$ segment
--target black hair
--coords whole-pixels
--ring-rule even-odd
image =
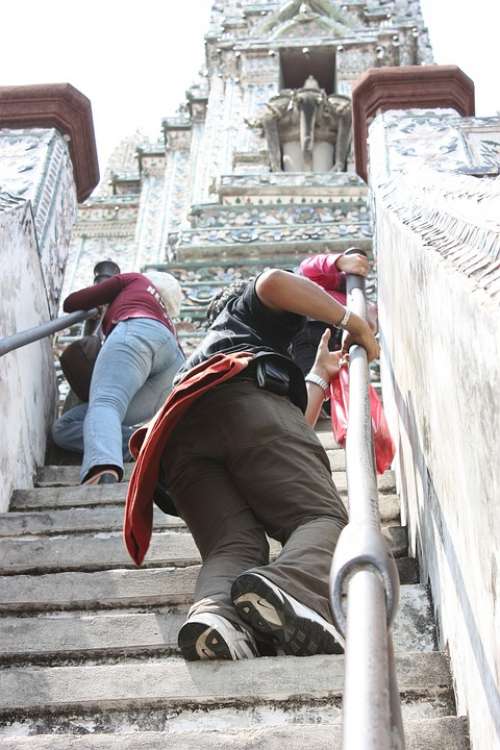
[[[212,298],[208,306],[206,317],[208,323],[212,324],[217,317],[223,310],[231,300],[240,296],[251,281],[253,281],[253,277],[250,279],[239,279],[234,281],[216,293]]]

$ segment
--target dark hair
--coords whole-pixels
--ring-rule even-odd
[[[112,260],[106,260],[97,263],[94,267],[94,283],[99,283],[104,280],[113,276],[121,273],[120,267]]]
[[[208,323],[212,324],[217,317],[223,310],[231,300],[237,298],[242,294],[246,287],[253,279],[254,278],[243,280],[239,279],[232,282],[227,286],[223,288],[213,296],[208,306],[206,317]]]

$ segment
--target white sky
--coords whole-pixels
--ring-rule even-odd
[[[83,3],[67,0],[12,0],[2,5],[0,36],[0,85],[57,82],[69,82],[90,98],[93,109],[101,172],[112,149],[122,138],[139,128],[148,134],[159,136],[162,117],[173,114],[203,61],[203,36],[207,29],[211,0],[87,0]],[[495,60],[500,26],[500,4],[498,0],[476,0],[472,3],[458,0],[421,0],[426,23],[430,29],[436,63],[457,63],[476,83],[477,115],[489,115],[500,111],[500,88],[496,80]]]

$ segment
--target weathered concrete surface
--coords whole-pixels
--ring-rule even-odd
[[[149,655],[177,651],[177,633],[185,618],[185,611],[158,612],[138,613],[89,614],[81,613],[18,618],[6,617],[0,619],[0,659],[8,661],[19,659],[26,661],[37,657],[52,658],[106,656],[145,653]],[[435,646],[434,626],[427,593],[421,585],[409,585],[401,587],[401,602],[394,630],[395,649],[399,651],[432,651]],[[188,597],[193,591],[187,591]]]
[[[55,573],[44,575],[35,575],[9,576],[0,578],[0,611],[8,612],[19,611],[35,611],[81,609],[138,607],[149,605],[169,605],[189,602],[192,598],[196,577],[200,568],[196,566],[185,568],[168,569],[110,570],[93,573]],[[396,560],[401,583],[418,583],[418,569],[413,558],[400,558]]]
[[[177,604],[191,601],[199,566],[187,568],[169,569],[146,569],[104,571],[96,573],[64,573],[35,576],[8,576],[0,579],[0,609],[5,611],[24,610],[82,609]]]
[[[329,458],[330,464],[332,471],[345,471],[346,466],[345,461],[345,451],[341,449],[327,449],[327,454]]]
[[[0,338],[34,327],[54,317],[58,306],[71,229],[76,218],[76,195],[72,166],[66,141],[56,130],[35,128],[23,130],[1,128],[0,133],[0,246],[2,250],[2,270],[0,282]],[[55,416],[56,402],[55,374],[50,339],[8,353],[0,359],[0,420],[8,440],[4,440],[0,457],[0,511],[7,510],[13,488],[31,487],[36,466],[43,463],[47,431]]]
[[[11,504],[11,510],[20,511],[33,510],[51,508],[57,508],[124,503],[127,489],[126,483],[114,484],[88,487],[84,486],[60,487],[41,487],[30,490],[19,490],[14,492]]]
[[[167,748],[186,750],[260,750],[264,747],[268,750],[303,750],[307,748],[314,750],[341,750],[341,723],[318,725],[297,725],[244,729],[239,731],[225,732],[206,731],[174,733],[152,732],[140,732],[116,735],[92,734],[81,736],[68,735],[47,737],[39,736],[0,739],[0,750],[119,750],[163,750]],[[444,717],[416,722],[407,722],[405,729],[407,750],[468,750],[467,723],[464,718]]]
[[[79,483],[79,466],[55,466],[42,466],[38,471],[36,479],[36,484],[41,487],[46,486],[77,486]],[[345,471],[345,453],[343,449],[335,448],[335,443],[331,433],[318,433],[318,436],[326,449],[330,460],[332,471]],[[129,480],[134,464],[132,463],[126,463],[124,467],[124,480]]]
[[[78,486],[80,482],[79,473],[80,469],[79,465],[45,465],[38,468],[35,483],[39,487],[51,486],[55,487],[62,486]],[[128,481],[132,472],[134,463],[125,463],[124,468],[124,481]]]
[[[33,212],[40,263],[51,317],[55,317],[58,309],[66,260],[68,255],[71,232],[76,219],[77,205],[74,174],[67,141],[56,129],[39,127],[27,128],[4,128],[0,129],[0,161],[2,165],[1,190],[18,199],[29,203]],[[19,305],[26,300],[19,296]],[[11,290],[16,289],[12,278]],[[3,275],[6,282],[8,277]]]
[[[5,575],[18,573],[81,570],[93,571],[114,568],[132,567],[135,565],[126,551],[121,533],[113,532],[103,532],[97,535],[82,535],[54,536],[49,541],[42,537],[5,538],[0,540],[0,574]],[[182,567],[197,564],[201,559],[191,534],[166,531],[162,533],[153,533],[149,550],[144,563],[146,567],[159,566],[174,566]],[[398,526],[384,528],[383,533],[394,556],[401,557],[406,554],[407,546],[406,529]],[[270,540],[271,557],[276,557],[281,549],[280,543]]]
[[[88,487],[84,486],[49,486],[39,487],[32,490],[21,490],[14,492],[12,500],[11,509],[16,511],[103,504],[114,504],[124,501],[126,493],[126,482],[117,484]],[[390,493],[394,491],[395,485],[395,479],[393,471],[388,471],[378,478],[378,488],[380,493]],[[345,472],[333,471],[332,477],[338,491],[344,495],[347,491],[347,482]]]
[[[500,118],[461,121],[437,111],[432,113],[388,113],[376,119],[371,132],[371,183],[375,205],[379,290],[379,314],[383,340],[383,365],[384,403],[398,447],[397,463],[398,485],[402,500],[402,516],[409,524],[412,552],[418,551],[422,567],[422,581],[430,578],[442,643],[450,649],[459,713],[469,713],[473,748],[500,747],[500,524],[500,467],[497,437],[500,433],[500,324],[498,255],[500,248],[500,184],[496,178],[480,180],[444,171],[459,168],[466,151],[476,155],[476,165],[499,164],[488,156],[500,141]]]
[[[11,512],[0,515],[0,537],[6,537],[28,535],[50,535],[67,533],[76,534],[94,531],[116,531],[122,529],[124,512],[122,505],[111,505],[102,507],[75,507],[56,510],[25,512]],[[382,523],[394,525],[399,521],[399,499],[397,495],[381,494],[379,498],[380,515]],[[155,506],[154,511],[154,529],[184,528],[184,524],[178,517],[166,515]]]
[[[40,668],[13,668],[4,670],[0,698],[0,713],[11,713],[19,711],[103,710],[160,706],[164,709],[184,704],[213,705],[228,703],[248,703],[289,700],[299,694],[303,700],[323,700],[342,696],[344,676],[344,662],[342,656],[315,656],[306,658],[294,657],[269,657],[231,662],[186,662],[182,659],[166,658],[159,663],[147,662],[140,665],[116,665]],[[433,652],[396,655],[396,662],[400,693],[411,694],[413,701],[420,696],[447,694],[451,688],[446,660],[442,654]]]
[[[105,506],[89,508],[72,508],[39,512],[12,512],[0,515],[0,537],[6,537],[28,535],[48,535],[68,533],[78,534],[94,531],[114,531],[121,530],[123,526],[124,511],[122,506]],[[185,527],[183,522],[179,517],[166,515],[157,508],[154,508],[154,529],[167,529]]]
[[[37,464],[43,463],[48,426],[54,418],[56,398],[55,378],[50,341],[45,340],[8,353],[0,358],[0,419],[4,436],[0,458],[0,511],[7,510],[13,488],[33,486],[33,475]],[[36,326],[50,318],[46,292],[38,250],[33,218],[29,204],[23,202],[11,210],[3,211],[0,204],[0,245],[2,249],[2,271],[0,277],[0,338]]]

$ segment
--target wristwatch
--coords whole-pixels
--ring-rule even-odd
[[[345,313],[343,317],[336,325],[336,327],[346,330],[347,325],[349,321],[351,314],[351,312],[347,307]]]
[[[319,386],[323,389],[324,393],[324,400],[328,400],[330,396],[329,397],[330,391],[330,385],[325,379],[318,375],[314,373],[310,372],[305,377],[305,381],[313,383]]]

